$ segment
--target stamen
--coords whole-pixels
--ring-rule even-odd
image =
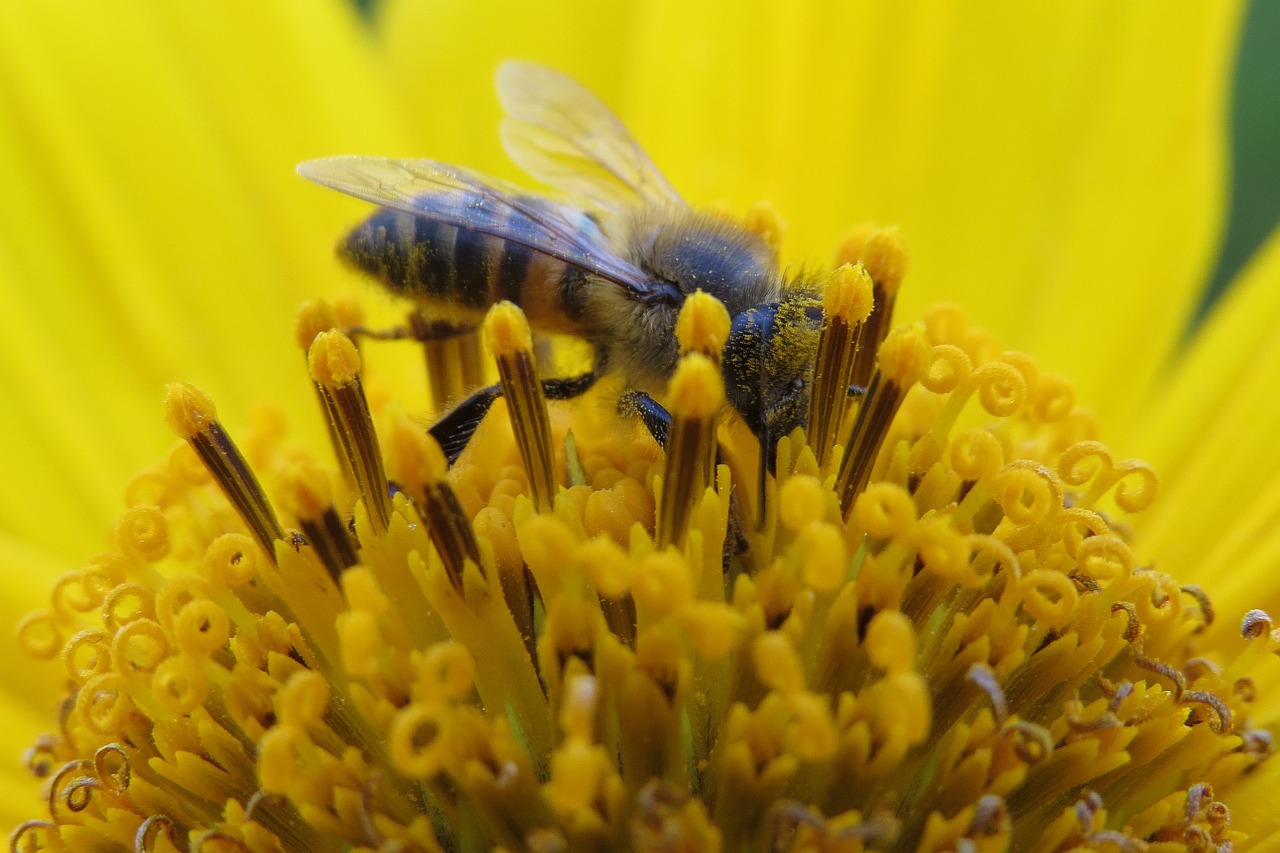
[[[714,297],[703,291],[697,291],[686,299],[677,318],[675,333],[682,356],[692,352],[700,353],[710,359],[714,364],[719,365],[731,325],[731,319],[722,303]]]
[[[432,319],[416,311],[408,315],[409,332],[422,346],[432,404],[440,410],[461,399],[468,390],[482,384],[484,379],[484,365],[479,337],[473,328],[458,326],[451,322]]]
[[[835,436],[842,417],[853,370],[860,332],[873,307],[873,283],[865,268],[860,264],[840,266],[825,283],[823,299],[823,320],[815,361],[806,434],[809,445],[814,452],[819,466],[824,465],[835,440]]]
[[[897,228],[863,226],[848,235],[837,253],[838,263],[861,263],[872,279],[874,308],[866,322],[851,378],[852,383],[860,387],[866,387],[874,372],[876,353],[889,334],[896,297],[907,268],[906,250]]]
[[[448,464],[440,447],[429,435],[405,419],[393,424],[389,447],[397,480],[410,496],[427,526],[430,539],[439,554],[452,585],[462,595],[465,560],[469,559],[482,571],[477,540],[470,520],[446,478]]]
[[[842,514],[847,517],[856,497],[865,487],[872,473],[872,467],[907,390],[925,374],[931,360],[931,349],[920,326],[898,328],[886,338],[879,351],[879,366],[872,378],[849,439],[845,443],[845,449],[837,479],[837,493],[840,497]]]
[[[704,355],[719,369],[732,321],[722,303],[711,295],[701,291],[697,291],[687,298],[678,315],[675,332],[682,356],[692,353]],[[716,418],[705,418],[704,422],[704,435],[699,437],[700,446],[712,449],[703,455],[704,468],[701,475],[703,487],[714,482],[716,459],[716,435],[718,423]]]
[[[339,327],[339,322],[332,306],[323,300],[305,301],[299,308],[295,317],[295,339],[306,359],[316,338],[322,333]],[[355,478],[347,457],[343,451],[335,426],[336,418],[330,407],[329,398],[317,384],[314,388],[319,406],[324,414],[324,423],[337,461],[347,485],[350,489],[355,489]]]
[[[352,471],[358,494],[363,500],[374,532],[384,532],[389,522],[391,509],[387,483],[377,438],[360,377],[361,359],[354,345],[346,335],[336,330],[328,330],[317,336],[309,351],[308,362],[311,375],[326,400],[325,406],[332,419],[333,431],[341,451]]]
[[[323,468],[310,460],[299,460],[284,471],[280,479],[281,492],[287,509],[296,517],[307,542],[311,545],[333,579],[337,580],[344,569],[356,564],[359,560],[355,547],[347,528],[333,503],[331,490]]]
[[[168,386],[165,404],[167,421],[176,434],[190,445],[267,554],[275,560],[274,542],[284,538],[284,533],[262,489],[249,465],[217,419],[216,409],[211,399],[198,389],[188,383],[175,383]]]
[[[723,379],[709,358],[693,352],[682,359],[670,383],[671,430],[666,447],[661,500],[658,509],[656,532],[659,548],[671,544],[682,546],[690,518],[702,494],[711,483],[709,473],[714,463],[715,449],[714,435],[717,417],[724,400]]]
[[[533,502],[540,512],[550,510],[556,486],[553,471],[553,457],[548,413],[542,386],[537,373],[530,328],[523,312],[511,302],[501,302],[491,307],[484,321],[484,333],[486,342],[496,361],[514,435],[528,478]]]

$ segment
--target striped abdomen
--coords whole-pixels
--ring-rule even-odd
[[[424,212],[417,216],[383,207],[349,233],[339,249],[341,255],[358,268],[381,279],[392,291],[445,311],[481,314],[492,304],[506,299],[522,307],[532,324],[544,330],[582,334],[583,292],[589,277],[583,270],[520,243],[521,237],[537,234],[542,226],[527,215],[508,213],[496,221],[483,196],[462,192],[433,194],[419,199]],[[443,214],[452,221],[473,216],[498,236],[437,218]],[[584,217],[583,228],[593,227]]]

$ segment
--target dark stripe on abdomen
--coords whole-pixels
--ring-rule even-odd
[[[585,312],[585,304],[584,289],[588,281],[588,276],[583,270],[566,264],[559,280],[558,290],[560,302],[568,319],[576,323],[581,321]]]
[[[459,228],[454,246],[453,261],[455,273],[455,283],[454,294],[458,303],[464,307],[483,308],[489,303],[488,281],[490,244],[488,236],[477,231]]]
[[[501,260],[498,267],[491,297],[493,303],[505,300],[510,301],[518,305],[522,303],[522,293],[528,276],[534,252],[526,246],[510,241],[503,241]]]
[[[453,278],[454,270],[452,254],[456,230],[453,226],[416,216],[415,221],[414,267],[415,283],[422,294],[434,298],[447,301],[451,298],[454,288]]]

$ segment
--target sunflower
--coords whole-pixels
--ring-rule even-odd
[[[1280,714],[1270,614],[1279,611],[1272,404],[1279,244],[1272,240],[1190,342],[1182,337],[1218,243],[1223,216],[1225,95],[1241,11],[1231,3],[1120,7],[1103,3],[923,10],[886,2],[828,7],[670,3],[387,4],[370,26],[343,3],[58,5],[20,1],[0,7],[0,169],[5,177],[0,268],[6,287],[3,532],[4,610],[22,649],[1,657],[10,770],[0,776],[16,846],[177,849],[589,849],[1209,849],[1280,842],[1270,737]],[[746,432],[722,423],[716,465],[717,318],[695,322],[671,391],[668,448],[600,406],[555,406],[541,427],[520,425],[542,405],[518,377],[536,356],[519,315],[493,315],[485,328],[509,387],[461,463],[448,470],[418,422],[431,410],[418,350],[336,331],[397,324],[404,310],[337,267],[331,245],[361,208],[296,180],[297,161],[337,153],[427,156],[518,179],[499,152],[492,70],[507,56],[543,61],[580,77],[616,109],[687,198],[737,213],[796,265],[829,266],[822,347],[901,286],[886,333],[869,393],[828,444],[796,433],[780,441],[776,480],[755,476]]]

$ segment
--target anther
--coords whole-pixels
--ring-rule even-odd
[[[337,328],[339,321],[332,306],[326,302],[318,300],[303,302],[295,316],[295,339],[305,358],[309,353],[312,345],[318,336],[324,332]],[[318,403],[324,415],[325,426],[340,469],[344,480],[351,489],[355,487],[354,475],[335,429],[336,419],[332,411],[329,398],[317,384],[315,390]]]
[[[681,355],[696,352],[719,364],[732,322],[727,311],[721,302],[711,295],[699,290],[687,297],[677,318],[675,332]]]
[[[846,518],[855,499],[862,492],[870,478],[873,466],[906,392],[925,374],[931,360],[931,349],[921,327],[912,326],[898,329],[889,335],[880,347],[878,367],[872,378],[851,433],[847,441],[837,478],[837,492],[840,496],[842,513]]]
[[[859,334],[873,307],[873,283],[862,264],[846,265],[838,268],[825,284],[823,298],[823,319],[815,362],[806,432],[809,445],[814,452],[819,465],[823,465],[835,441],[835,437],[843,412],[858,347]]]
[[[324,470],[312,460],[300,460],[285,469],[280,479],[280,491],[287,511],[295,516],[307,541],[312,547],[332,578],[336,581],[344,569],[356,564],[358,560],[354,542],[333,503],[331,490]]]
[[[897,228],[889,228],[864,226],[847,235],[836,256],[839,263],[862,263],[874,285],[874,308],[868,320],[852,375],[852,384],[866,387],[874,371],[876,352],[889,333],[896,296],[907,268],[906,250]]]
[[[682,545],[690,518],[703,492],[711,483],[710,477],[716,450],[714,437],[717,418],[724,399],[723,379],[711,360],[692,352],[681,360],[671,381],[669,407],[672,420],[670,434],[666,445],[661,502],[658,508],[656,531],[659,546]]]
[[[211,399],[198,389],[188,383],[175,383],[168,386],[165,404],[167,422],[176,434],[190,445],[264,550],[274,560],[274,541],[284,538],[284,533],[262,489],[249,465],[217,419],[216,409]]]
[[[346,335],[336,330],[329,330],[317,335],[308,353],[308,363],[311,375],[324,397],[340,452],[352,472],[358,494],[364,501],[370,521],[376,531],[385,531],[390,520],[390,502],[380,449],[360,377],[361,359],[354,345]]]
[[[391,431],[389,449],[397,479],[413,501],[427,526],[429,536],[439,555],[452,584],[461,594],[464,565],[468,559],[480,567],[479,550],[472,523],[446,479],[448,465],[441,448],[429,435],[405,419],[394,424]]]
[[[719,368],[731,325],[729,314],[721,302],[703,291],[697,291],[686,299],[678,316],[675,331],[681,356],[696,353],[704,356]],[[700,447],[713,449],[700,455],[704,466],[702,473],[703,488],[714,482],[716,458],[714,450],[716,446],[717,418],[703,418],[704,434],[698,438]]]
[[[550,510],[556,485],[553,473],[553,457],[548,413],[542,386],[537,374],[530,329],[523,311],[510,302],[500,302],[490,309],[484,321],[485,340],[496,361],[514,436],[529,480],[531,496],[536,507],[541,511]]]

